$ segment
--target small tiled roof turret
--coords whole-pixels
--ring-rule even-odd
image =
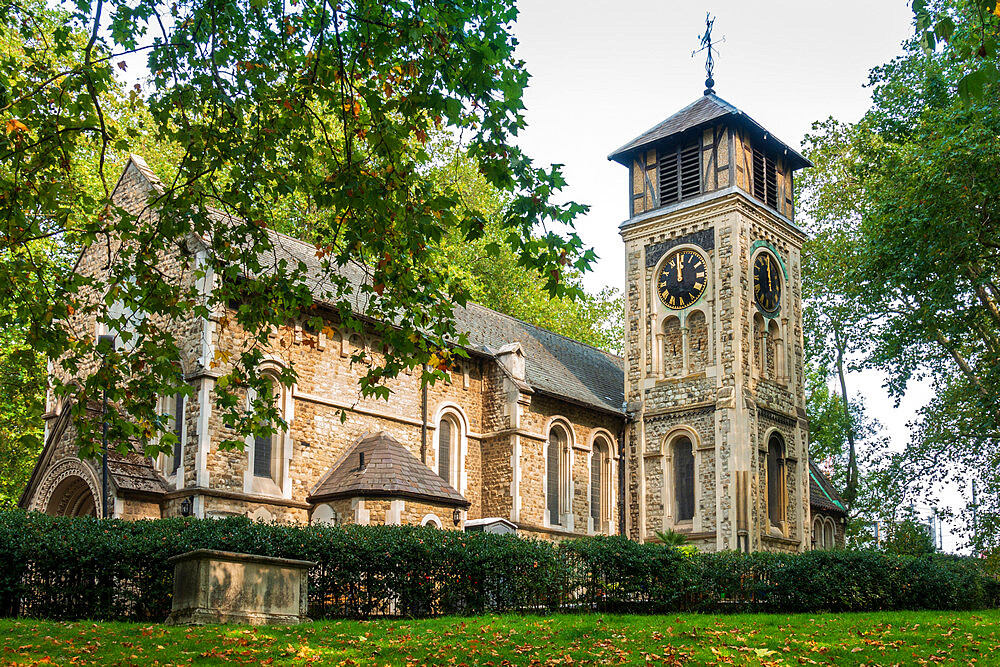
[[[471,504],[453,487],[410,453],[406,448],[385,432],[378,432],[362,437],[347,453],[319,482],[307,500],[312,503],[317,503],[346,498],[406,498],[434,504],[466,508]]]

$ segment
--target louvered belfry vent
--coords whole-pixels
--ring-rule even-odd
[[[752,159],[752,195],[772,208],[777,208],[777,193],[776,166],[774,160],[768,157],[760,150],[754,148]]]
[[[701,193],[701,171],[699,167],[699,144],[690,145],[673,147],[661,153],[659,161],[660,206],[667,205],[678,201],[696,196]]]

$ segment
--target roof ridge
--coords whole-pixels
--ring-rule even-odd
[[[623,357],[611,353],[598,347],[571,337],[556,332],[541,326],[491,308],[477,302],[469,300],[466,307],[470,305],[475,306],[521,324],[547,333],[578,345],[598,352],[613,360],[622,361]],[[314,249],[317,245],[269,227],[266,227],[267,232],[298,245],[303,248]],[[242,219],[241,217],[212,205],[206,209],[232,219]],[[352,258],[348,261],[364,271],[365,267],[364,263]],[[132,156],[145,164],[140,155]],[[152,177],[157,178],[150,168],[149,173]]]
[[[551,330],[541,326],[488,307],[473,301],[469,301],[468,304],[473,305],[503,317],[555,336],[601,353],[613,359],[623,360],[624,357],[619,356],[602,349],[596,346],[560,333]]]

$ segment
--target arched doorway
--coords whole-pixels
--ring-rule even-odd
[[[58,516],[101,516],[100,489],[100,479],[92,466],[75,457],[66,457],[50,465],[34,491],[27,507],[31,510]]]
[[[97,515],[96,499],[88,483],[82,478],[78,476],[69,476],[61,481],[53,491],[45,510],[47,514],[59,516],[93,516]]]

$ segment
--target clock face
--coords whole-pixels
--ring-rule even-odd
[[[656,284],[656,290],[661,300],[666,307],[673,310],[681,310],[694,304],[705,291],[707,283],[707,270],[704,258],[695,251],[683,249],[671,253],[661,267]]]
[[[772,314],[778,312],[780,305],[782,280],[783,274],[781,267],[777,259],[769,252],[764,251],[758,254],[755,259],[753,265],[754,299],[758,307],[767,314]]]

